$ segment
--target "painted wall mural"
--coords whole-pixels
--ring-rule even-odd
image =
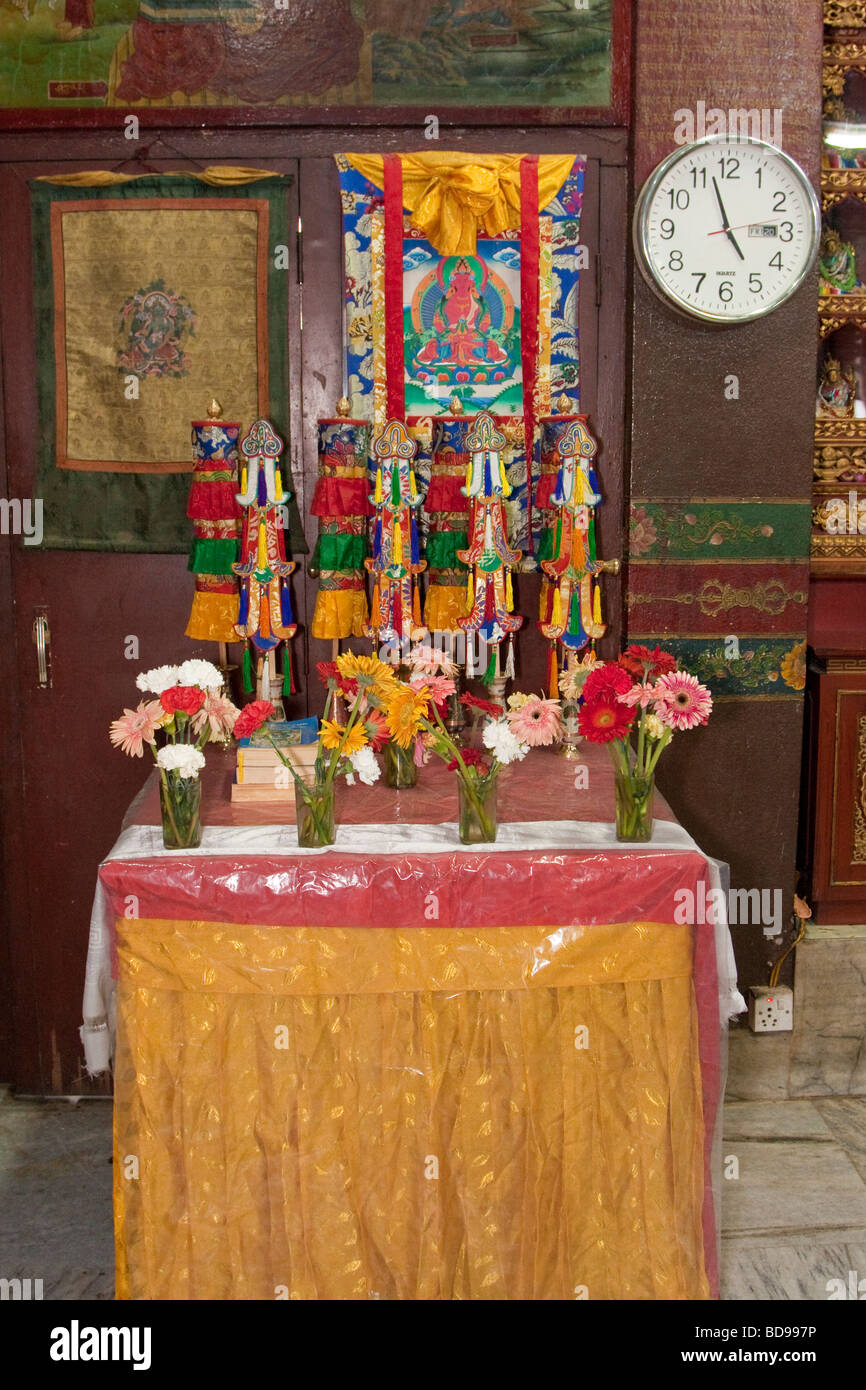
[[[571,0],[417,0],[401,6],[389,0],[233,0],[0,0],[0,107],[291,105],[295,106],[415,106],[608,107],[611,100],[612,0],[588,0],[579,7]]]

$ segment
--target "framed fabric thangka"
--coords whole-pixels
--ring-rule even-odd
[[[512,543],[532,551],[531,477],[535,427],[565,397],[575,412],[580,406],[578,296],[581,263],[580,226],[586,159],[572,155],[479,155],[439,152],[431,154],[337,156],[344,224],[346,390],[354,417],[370,419],[378,432],[389,418],[404,418],[419,442],[418,473],[423,483],[431,419],[451,414],[455,400],[466,417],[488,409],[507,433]]]
[[[37,486],[44,505],[45,546],[61,549],[185,552],[190,544],[186,505],[192,461],[190,421],[200,419],[214,394],[222,400],[234,418],[248,423],[264,414],[285,426],[288,328],[284,268],[277,269],[273,247],[288,244],[287,176],[222,169],[197,176],[173,174],[134,177],[90,173],[31,183],[40,437]]]

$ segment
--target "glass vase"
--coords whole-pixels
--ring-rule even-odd
[[[299,784],[296,780],[295,789],[296,821],[299,848],[319,848],[333,844],[335,839],[334,806],[334,783]]]
[[[458,816],[459,838],[463,844],[491,843],[497,839],[497,778],[475,779],[470,783],[458,773]]]
[[[186,849],[198,847],[201,843],[202,831],[200,814],[201,798],[201,782],[199,776],[182,778],[176,770],[161,770],[160,781],[160,800],[164,848],[169,849]]]
[[[652,838],[653,820],[654,775],[644,778],[615,769],[616,829],[617,841],[648,842]]]
[[[384,782],[389,788],[404,789],[414,786],[417,782],[418,768],[414,761],[414,744],[408,749],[404,749],[396,741],[392,740],[384,745]]]

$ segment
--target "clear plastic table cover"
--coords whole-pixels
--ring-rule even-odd
[[[587,747],[577,765],[545,750],[501,774],[498,838],[491,847],[459,845],[454,778],[437,762],[423,769],[413,790],[341,786],[337,802],[338,840],[326,850],[302,851],[296,844],[293,800],[265,806],[230,803],[230,760],[211,757],[205,784],[202,848],[194,852],[163,851],[156,784],[151,778],[128,813],[120,838],[99,871],[87,968],[82,1035],[91,1072],[110,1066],[118,972],[121,1020],[115,1102],[130,1127],[123,1142],[141,1144],[143,1127],[163,1157],[171,1149],[175,1186],[188,1192],[194,1143],[177,1152],[177,1095],[205,1097],[235,1080],[233,1057],[218,1049],[203,1066],[201,1036],[171,1013],[189,993],[206,995],[228,1033],[249,1009],[244,1043],[260,1060],[237,1065],[237,1084],[265,1087],[229,1149],[223,1115],[208,1158],[195,1157],[196,1172],[244,1171],[242,1213],[203,1195],[184,1211],[187,1258],[168,1257],[172,1224],[121,1184],[116,1193],[120,1294],[135,1297],[271,1297],[285,1283],[291,1297],[704,1297],[718,1294],[719,1108],[724,1083],[726,1020],[741,1009],[726,921],[684,922],[684,892],[698,908],[712,887],[726,889],[726,868],[705,857],[657,796],[655,830],[649,845],[619,845],[612,829],[613,778],[606,750]],[[377,1134],[375,1174],[358,1172],[359,1130],[344,1119],[326,1141],[323,1117],[346,1111],[335,1078],[358,1094],[372,1083],[362,1051],[376,1050],[376,1071],[388,1095],[402,1077],[404,1107],[422,1106],[428,1118],[411,1163],[437,1158],[430,1130],[469,1115],[469,1098],[437,1051],[418,1056],[425,1028],[404,1018],[408,999],[468,1075],[477,1061],[471,1046],[502,1049],[481,1077],[501,1075],[501,1094],[450,1161],[460,1172],[436,1214],[438,1236],[422,1250],[429,1225],[429,1181],[387,1230],[396,1187],[384,1200],[380,1187],[395,1138],[389,1128]],[[364,1255],[351,1275],[336,1255],[297,1258],[297,1239],[280,1262],[262,1236],[249,1260],[210,1247],[212,1222],[271,1230],[275,1214],[250,1179],[266,1116],[297,1104],[261,1065],[263,999],[280,1000],[293,1018],[288,1043],[320,1127],[294,1136],[280,1183],[311,1209],[305,1243],[348,1189],[355,1195],[340,1215]],[[527,1222],[526,1184],[555,1204],[580,1256],[551,1255],[543,1277],[536,1256],[515,1256],[504,1237],[472,1235],[472,1220]],[[591,1181],[581,1200],[572,1164],[557,1166],[545,1149],[583,1144],[594,1171],[609,1168],[610,1190]],[[516,1108],[522,1155],[497,1172],[497,1146],[477,1145],[498,1106],[501,1135],[513,1135],[502,1115]],[[588,1031],[594,1101],[581,1099],[582,1033],[563,1051],[551,1041],[567,1017]],[[353,1044],[322,1077],[315,1058],[332,1046],[333,1006]],[[147,1097],[148,1125],[141,1123],[148,1070],[161,1078],[165,1133]],[[330,1175],[312,1203],[304,1183],[328,1150]],[[494,1211],[471,1177],[486,1155],[488,1184],[501,1199]],[[561,1071],[553,1113],[543,1117],[545,1085]],[[642,1255],[633,1248],[638,1210],[644,1230]],[[398,1189],[406,1180],[406,1155],[392,1172]],[[559,1137],[539,1140],[542,1119]],[[589,1192],[603,1215],[586,1216]],[[383,1103],[374,1086],[366,1106]],[[364,1012],[377,999],[375,1024]]]

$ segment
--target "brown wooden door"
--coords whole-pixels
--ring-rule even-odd
[[[108,1089],[109,1081],[86,1078],[78,1032],[90,911],[98,864],[117,836],[123,815],[150,767],[110,749],[107,726],[134,697],[133,676],[148,665],[213,653],[183,637],[193,588],[184,556],[45,552],[0,534],[0,746],[3,769],[0,822],[4,840],[0,996],[0,1081],[9,1080],[24,1092],[66,1094]],[[340,202],[333,152],[358,146],[357,130],[305,130],[166,131],[146,157],[151,169],[201,168],[204,163],[233,163],[293,173],[290,226],[299,204],[303,220],[303,266],[294,263],[286,279],[289,310],[289,454],[311,550],[317,527],[307,515],[316,473],[316,419],[332,413],[341,391],[343,262]],[[449,134],[443,148],[586,151],[588,166],[581,235],[591,257],[581,279],[580,311],[582,403],[601,442],[600,475],[606,499],[600,522],[600,547],[605,558],[623,554],[627,187],[624,133],[566,130],[525,133],[481,129]],[[44,173],[131,165],[123,134],[68,134],[8,135],[0,149],[0,340],[3,374],[0,403],[0,497],[33,497],[37,427],[28,180]],[[320,712],[320,689],[307,673],[330,651],[308,637],[316,587],[300,564],[293,585],[300,631],[292,647],[301,693],[288,707],[291,714]],[[525,621],[518,649],[520,689],[542,688],[546,653],[536,628],[538,578],[521,576],[517,596]],[[51,632],[52,688],[39,690],[32,627],[39,608],[47,609]],[[617,646],[621,626],[620,581],[605,578],[608,631],[601,654]],[[391,128],[362,143],[389,150],[418,148],[419,130]],[[125,660],[125,641],[133,633],[139,641],[139,660]]]
[[[7,993],[11,993],[8,1034],[0,1061],[0,1080],[11,1080],[22,1092],[65,1094],[107,1089],[107,1078],[95,1082],[86,1077],[78,1031],[90,916],[98,863],[115,841],[126,809],[152,767],[150,759],[127,758],[107,741],[110,721],[136,702],[135,674],[149,666],[198,656],[214,659],[215,647],[184,637],[194,585],[184,555],[101,553],[47,550],[23,545],[18,537],[2,536],[0,626],[3,767],[2,821],[5,843],[5,907],[8,919]],[[0,330],[3,360],[3,497],[24,499],[35,495],[37,416],[28,180],[43,174],[106,166],[96,149],[93,157],[10,162],[0,166]],[[32,624],[39,611],[48,614],[52,687],[39,689]],[[294,160],[268,158],[266,168],[295,175],[288,193],[291,228],[297,218],[297,170]],[[298,333],[297,280],[294,263],[287,274],[291,341]],[[202,167],[182,158],[164,157],[147,161],[152,170]],[[288,419],[299,402],[299,373],[296,367],[289,397]],[[130,635],[138,639],[138,658],[127,659]],[[247,147],[233,162],[254,163]]]

